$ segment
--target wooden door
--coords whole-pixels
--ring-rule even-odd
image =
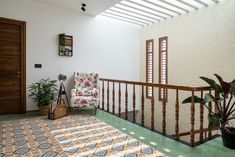
[[[26,111],[25,96],[25,57],[25,41],[26,43],[25,37],[26,23],[21,21],[14,20],[2,18],[0,16],[0,114],[8,114],[23,113]]]

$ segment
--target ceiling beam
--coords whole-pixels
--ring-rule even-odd
[[[101,15],[106,17],[111,18],[122,21],[134,24],[142,26],[144,26],[146,25],[138,23],[131,21],[127,20],[116,17],[110,16],[103,13],[101,13]]]
[[[111,11],[116,13],[128,16],[135,18],[140,19],[147,22],[153,23],[155,21],[147,19],[139,17],[134,15],[121,12],[116,10],[110,9],[106,10],[109,11]],[[106,11],[105,10],[105,12],[106,12]]]
[[[186,9],[176,5],[164,0],[158,0],[161,2],[176,8],[184,11],[188,13],[190,11]]]
[[[194,9],[199,9],[193,5],[182,0],[176,0],[176,1],[185,5]]]
[[[140,15],[140,16],[148,18],[156,21],[161,21],[159,19],[149,16],[143,15],[145,14],[141,14],[137,12],[136,12],[123,8],[117,6],[113,6],[113,8],[114,8],[128,12],[138,15]]]
[[[200,0],[192,0],[204,6],[208,6],[208,4]]]
[[[121,5],[134,9],[139,11],[144,12],[151,15],[158,17],[162,19],[166,19],[165,20],[168,18],[162,16],[148,11],[134,7],[131,5],[126,4],[122,3],[118,3]]]
[[[177,11],[171,9],[163,6],[156,3],[154,3],[148,0],[141,0],[143,1],[150,4],[158,7],[166,10],[177,14],[180,15],[181,15],[181,13]]]
[[[105,12],[103,13],[107,14],[119,17],[133,21],[144,24],[148,25],[149,23],[148,22],[144,22],[140,20],[134,19],[133,19],[129,17],[124,16],[115,14],[116,13]]]
[[[170,17],[173,17],[173,15],[166,13],[161,11],[147,6],[134,2],[135,1],[126,0],[127,2],[140,6],[153,11],[156,12],[157,12]]]

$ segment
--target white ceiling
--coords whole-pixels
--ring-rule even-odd
[[[100,15],[127,22],[143,26],[148,25],[165,20],[188,13],[192,11],[196,11],[201,8],[205,8],[211,5],[216,4],[220,4],[218,3],[225,0],[30,0],[32,1],[42,3],[80,12],[84,12],[81,9],[82,3],[86,3],[86,12],[83,13],[94,16]]]
[[[85,13],[89,15],[95,16],[106,10],[112,6],[120,2],[122,0],[31,0],[37,2],[51,5],[55,6],[72,10],[82,12],[81,9],[81,4],[84,3],[88,6],[86,6],[86,11]]]

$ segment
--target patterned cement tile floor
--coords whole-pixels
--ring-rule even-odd
[[[35,156],[50,157],[59,156],[63,157],[70,156],[88,156],[92,157],[99,156],[123,156],[127,157],[156,156],[162,157],[165,156],[164,154],[120,131],[90,115],[72,115],[56,120],[49,120],[44,117],[7,121],[0,122],[0,157],[7,156]]]

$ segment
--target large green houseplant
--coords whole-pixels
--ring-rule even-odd
[[[218,74],[214,74],[219,82],[219,85],[215,80],[205,77],[199,77],[203,80],[207,83],[208,83],[211,88],[217,92],[218,96],[214,97],[213,95],[209,93],[205,94],[205,96],[203,99],[196,96],[194,98],[194,102],[197,103],[202,104],[208,109],[211,114],[208,116],[209,122],[208,130],[211,131],[214,129],[218,129],[220,128],[222,135],[223,145],[229,148],[235,149],[235,128],[230,124],[231,120],[235,119],[235,99],[234,101],[235,95],[235,79],[231,82],[225,82]],[[213,111],[206,105],[211,102],[215,102],[216,107],[216,111]],[[191,103],[192,101],[192,97],[188,97],[182,102],[185,103]]]
[[[58,89],[57,88],[56,80],[44,79],[39,80],[41,81],[31,84],[28,88],[30,93],[29,96],[32,97],[32,100],[37,103],[37,104],[39,108],[39,115],[47,115],[49,110],[49,105],[56,97]]]

